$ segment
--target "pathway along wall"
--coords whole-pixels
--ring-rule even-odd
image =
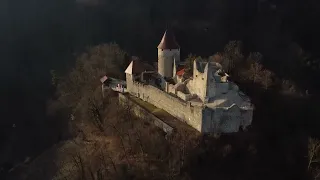
[[[135,115],[143,119],[150,119],[154,125],[162,129],[167,135],[171,135],[173,131],[173,127],[170,126],[154,115],[150,112],[149,112],[145,109],[128,98],[126,95],[119,93],[119,103],[124,106],[130,106],[132,109]]]

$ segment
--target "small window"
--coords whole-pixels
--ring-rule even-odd
[[[204,78],[201,79],[204,80]]]
[[[173,49],[168,49],[171,51]]]
[[[198,77],[197,74],[196,77]]]

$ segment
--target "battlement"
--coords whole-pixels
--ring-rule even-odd
[[[249,99],[244,99],[240,94],[238,87],[233,83],[228,81],[228,74],[224,73],[219,63],[211,62],[204,62],[196,59],[193,63],[193,76],[188,78],[184,74],[184,69],[180,61],[180,48],[175,41],[172,34],[166,32],[158,48],[158,71],[148,70],[148,68],[137,60],[132,61],[126,70],[126,79],[128,92],[132,95],[138,98],[166,111],[178,119],[186,123],[200,132],[237,132],[241,126],[245,127],[251,124],[253,108]]]
[[[197,106],[193,106],[190,102],[183,101],[183,100],[173,96],[153,86],[144,83],[138,82],[134,81],[136,82],[133,82],[129,92],[133,95],[149,103],[153,104],[153,105],[166,111],[171,114],[178,119],[185,122],[194,128],[201,132],[202,112],[202,107]]]
[[[178,90],[178,96],[172,93],[168,93],[160,89],[148,84],[136,81],[133,81],[129,93],[153,105],[166,111],[178,119],[186,123],[200,132],[237,132],[241,126],[246,127],[251,124],[252,116],[252,109],[246,109],[240,108],[237,104],[233,104],[228,107],[211,107],[201,102],[191,101],[184,101],[181,97],[181,95]],[[226,121],[226,119],[233,120],[231,121]],[[221,125],[220,127],[219,122]]]

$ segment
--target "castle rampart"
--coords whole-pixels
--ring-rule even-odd
[[[138,82],[132,82],[132,86],[130,89],[130,93],[143,100],[154,105],[155,106],[162,109],[166,111],[177,118],[178,119],[182,121],[184,121],[189,125],[201,132],[202,124],[202,107],[194,106],[191,105],[191,103],[182,101],[182,100],[167,93],[150,85],[145,84]]]
[[[207,62],[195,59],[193,63],[193,73],[192,77],[186,77],[189,75],[184,73],[185,69],[180,66],[186,64],[179,64],[180,47],[176,42],[171,31],[166,31],[158,47],[158,70],[152,70],[138,60],[133,60],[125,71],[126,75],[127,87],[129,93],[157,107],[166,111],[178,119],[186,123],[200,132],[207,133],[226,133],[237,132],[240,127],[246,128],[251,123],[252,119],[253,107],[249,99],[241,92],[235,84],[228,80],[229,75],[223,71],[222,67],[219,63]]]

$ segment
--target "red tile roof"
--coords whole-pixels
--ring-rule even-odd
[[[184,68],[180,70],[176,73],[176,75],[181,76],[184,74],[185,70]]]
[[[172,31],[168,29],[169,30],[166,30],[159,45],[158,44],[158,49],[178,49],[180,48],[177,42],[176,41],[175,37]]]
[[[100,78],[101,83],[103,83],[109,78],[106,76],[102,76],[104,77]]]
[[[141,61],[140,59],[134,58],[133,59],[125,71],[125,73],[132,74],[139,74],[145,71],[152,71],[155,69],[152,66],[146,63]]]

